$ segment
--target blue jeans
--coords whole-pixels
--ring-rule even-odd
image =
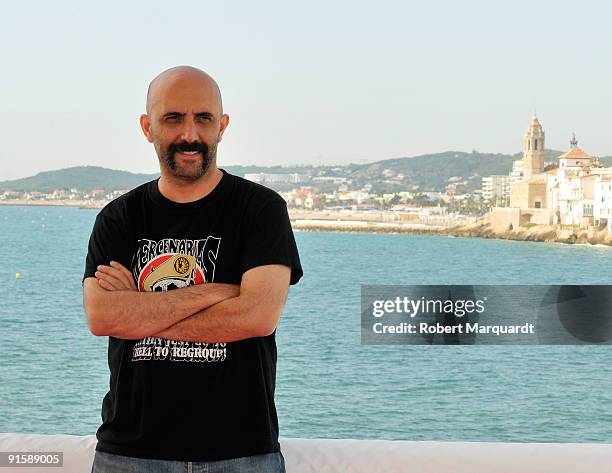
[[[122,456],[99,451],[96,450],[91,472],[96,473],[244,473],[285,473],[284,459],[281,452],[258,455],[218,461],[202,462],[191,462],[150,459]]]

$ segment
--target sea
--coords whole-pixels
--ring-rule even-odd
[[[276,399],[281,437],[510,442],[612,442],[612,349],[610,345],[552,346],[362,346],[360,334],[360,290],[364,284],[612,284],[612,248],[437,236],[295,232],[305,276],[290,292],[277,334],[278,354]],[[0,206],[0,432],[93,435],[100,424],[101,400],[108,389],[107,338],[93,336],[88,330],[82,306],[82,280],[87,244],[97,210],[65,207]]]

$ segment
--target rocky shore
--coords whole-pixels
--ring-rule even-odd
[[[549,225],[535,225],[527,227],[520,227],[516,229],[502,230],[493,228],[488,224],[482,222],[478,222],[473,224],[454,227],[446,230],[443,234],[466,237],[493,238],[522,241],[553,242],[569,244],[580,244],[603,245],[612,246],[612,236],[608,234],[606,230],[572,228]]]
[[[606,230],[598,231],[593,229],[561,228],[557,226],[536,225],[529,227],[522,227],[515,230],[507,230],[495,229],[483,222],[477,222],[449,227],[412,224],[373,222],[344,221],[304,220],[296,220],[291,222],[294,230],[307,231],[328,231],[374,233],[393,233],[423,235],[432,235],[483,238],[554,243],[602,245],[612,246],[612,236],[608,235]]]

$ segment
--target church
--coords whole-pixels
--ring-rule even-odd
[[[512,183],[509,207],[494,207],[484,218],[495,229],[515,229],[535,224],[544,225],[567,225],[585,228],[607,229],[612,234],[612,168],[605,168],[599,160],[592,157],[579,147],[575,135],[571,138],[569,150],[557,158],[557,163],[545,170],[544,165],[545,133],[537,117],[533,115],[524,137],[523,156],[522,162],[523,174],[521,179]]]

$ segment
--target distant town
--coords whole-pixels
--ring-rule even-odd
[[[274,189],[285,199],[290,209],[299,210],[337,213],[355,219],[372,220],[373,215],[379,217],[382,211],[387,221],[412,222],[426,225],[449,226],[478,217],[486,211],[488,202],[484,201],[482,188],[465,193],[466,182],[459,176],[452,176],[441,190],[420,190],[418,185],[410,184],[403,173],[391,168],[382,168],[378,178],[373,176],[372,182],[355,181],[346,167],[332,167],[321,171],[314,167],[301,172],[257,172],[243,173],[241,177]],[[107,190],[100,188],[85,190],[74,188],[59,188],[46,192],[38,190],[4,190],[0,192],[0,203],[9,204],[44,205],[72,205],[81,207],[100,208],[130,189]],[[389,185],[398,189],[385,192],[375,190]]]
[[[523,152],[513,155],[455,152],[448,152],[410,158],[400,158],[359,165],[333,166],[304,166],[263,168],[234,166],[225,167],[229,172],[274,189],[286,200],[294,225],[306,229],[393,231],[405,229],[447,229],[465,225],[499,233],[535,227],[596,231],[612,234],[612,159],[592,157],[579,147],[575,136],[571,137],[569,150],[564,152],[545,149],[545,133],[538,119],[534,115],[523,138]],[[83,167],[49,172],[21,180],[0,182],[0,204],[59,205],[99,208],[141,183],[153,179],[156,175],[140,175],[91,167]],[[50,188],[51,183],[71,182],[73,186]],[[98,188],[90,186],[103,178],[107,184]],[[120,182],[123,188],[110,188],[113,182]],[[81,184],[85,180],[90,184],[88,190]]]

